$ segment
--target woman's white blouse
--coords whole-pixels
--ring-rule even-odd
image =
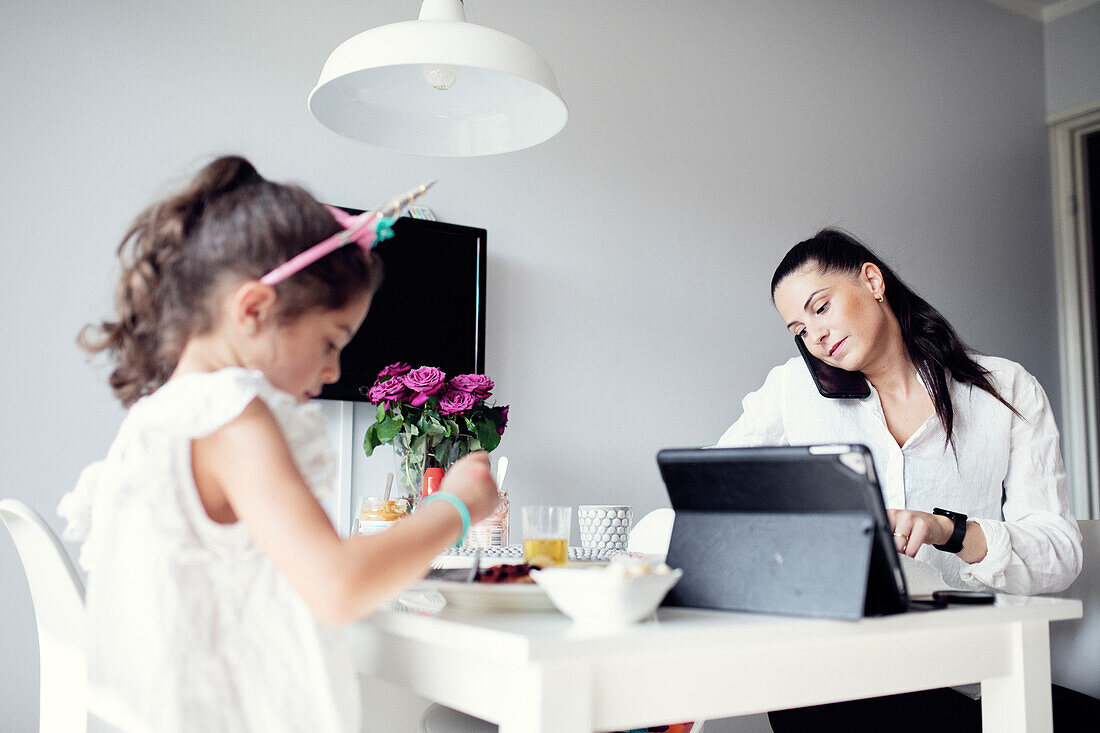
[[[933,415],[900,447],[888,430],[877,391],[864,400],[828,399],[819,395],[802,360],[795,358],[771,370],[762,388],[744,397],[743,414],[722,436],[717,446],[804,445],[827,443],[861,443],[870,449],[887,508],[931,511],[935,506],[964,513],[982,527],[989,550],[984,560],[969,565],[954,555],[923,545],[916,558],[937,567],[951,586],[981,588],[1019,594],[1057,592],[1069,586],[1081,570],[1081,534],[1068,504],[1058,434],[1047,397],[1036,379],[1012,360],[975,355],[974,359],[989,371],[995,388],[1023,417],[1018,417],[986,391],[949,380],[954,411],[953,452],[937,416]]]
[[[79,560],[87,572],[88,654],[90,712],[100,721],[123,730],[156,733],[270,731],[357,731],[360,700],[354,668],[341,630],[319,625],[304,602],[255,545],[243,522],[223,526],[208,519],[198,495],[191,470],[191,442],[234,420],[255,397],[264,401],[281,426],[297,465],[316,494],[332,489],[335,466],[325,439],[324,418],[317,405],[302,405],[270,384],[260,372],[234,368],[180,376],[131,407],[106,458],[86,468],[73,491],[63,498],[57,511],[68,521],[65,539],[84,541]]]

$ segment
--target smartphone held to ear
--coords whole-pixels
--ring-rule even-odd
[[[805,345],[801,337],[795,336],[795,343],[808,368],[819,393],[824,397],[840,399],[861,399],[870,396],[870,387],[861,372],[849,371],[830,365],[811,355]]]

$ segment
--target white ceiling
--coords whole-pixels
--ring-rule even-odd
[[[1098,0],[987,0],[987,1],[1044,23],[1052,21],[1093,4]]]

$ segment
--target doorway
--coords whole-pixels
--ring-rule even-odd
[[[1099,102],[1085,108],[1072,111],[1050,121],[1059,311],[1063,449],[1070,500],[1077,518],[1100,518],[1100,361],[1100,191],[1100,106]]]

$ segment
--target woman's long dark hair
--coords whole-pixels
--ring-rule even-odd
[[[834,228],[827,228],[818,232],[815,236],[796,245],[788,252],[775,270],[771,283],[773,303],[776,288],[786,277],[807,265],[816,265],[823,272],[834,272],[857,276],[866,262],[876,265],[882,273],[886,298],[900,325],[902,337],[911,360],[923,381],[934,403],[936,413],[944,429],[948,443],[952,441],[954,413],[946,375],[957,381],[984,390],[1018,415],[1014,407],[1001,396],[991,382],[988,371],[971,358],[970,351],[944,316],[905,284],[877,255],[849,234]]]

